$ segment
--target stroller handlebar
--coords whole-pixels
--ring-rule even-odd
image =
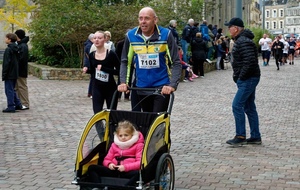
[[[154,88],[146,88],[132,87],[128,87],[128,90],[143,91],[153,91],[152,95],[159,95],[164,96],[164,94],[161,94],[162,87]],[[171,114],[172,109],[174,100],[174,94],[172,91],[170,94],[170,98],[167,111],[168,114]],[[120,92],[116,90],[113,96],[112,103],[110,107],[111,110],[113,107],[114,102],[115,102],[118,97],[118,95],[116,95]],[[142,102],[137,103],[139,104]]]

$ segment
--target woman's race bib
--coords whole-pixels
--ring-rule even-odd
[[[103,82],[108,82],[109,78],[109,73],[107,73],[103,71],[96,69],[95,75],[95,79],[96,79]]]

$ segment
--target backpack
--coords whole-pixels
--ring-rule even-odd
[[[208,27],[206,26],[201,26],[201,31],[203,40],[206,41],[210,41],[210,37],[208,33]]]

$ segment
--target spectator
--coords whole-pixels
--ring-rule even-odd
[[[217,30],[216,39],[215,40],[219,39],[222,35],[223,37],[223,30],[224,29],[220,28]]]
[[[233,79],[236,84],[238,89],[232,103],[233,114],[235,119],[235,128],[236,130],[234,138],[225,142],[230,145],[253,144],[261,144],[261,135],[259,129],[259,121],[255,103],[255,97],[256,87],[260,80],[260,70],[258,62],[258,54],[256,45],[253,41],[254,35],[250,30],[244,29],[244,25],[243,21],[239,18],[232,18],[228,23],[224,24],[229,27],[229,32],[232,38],[234,38],[235,43],[232,50],[233,62],[232,66],[233,68]],[[246,127],[245,114],[247,115],[249,123],[250,129],[250,138],[246,139]]]
[[[221,64],[220,66],[222,58],[225,53],[225,52],[222,46],[222,41],[223,40],[219,39],[216,41],[217,51],[217,61],[216,66],[217,70],[221,70]]]
[[[88,37],[88,38],[84,43],[84,67],[89,67],[90,65],[89,59],[89,55],[91,47],[93,44],[93,39],[94,35],[92,32]],[[92,98],[92,89],[93,77],[90,76],[90,79],[88,89],[88,93],[87,97]]]
[[[225,70],[224,61],[224,60],[226,57],[227,48],[227,44],[226,41],[225,36],[220,36],[222,37],[218,38],[222,40],[221,46],[224,51],[221,58],[220,62],[220,66],[222,70]]]
[[[200,25],[199,29],[200,33],[201,31],[202,39],[206,42],[210,41],[209,30],[208,25],[207,27],[207,22],[205,19],[201,25]]]
[[[192,28],[194,25],[194,20],[189,18],[188,23],[184,28],[182,33],[181,44],[183,52],[183,58],[184,62],[187,62],[188,60],[188,54],[187,56],[189,46],[192,38],[192,32],[191,34]]]
[[[211,59],[212,60],[215,58],[214,53],[215,52],[214,43],[215,36],[212,31],[213,29],[211,24],[209,24],[208,27],[209,31],[208,29],[208,33],[210,37],[210,41],[208,43],[207,41],[208,50],[207,57],[206,61],[210,63],[211,63]]]
[[[103,32],[105,33],[106,37],[107,40],[105,44],[105,48],[109,50],[115,51],[115,47],[113,42],[111,40],[111,33],[108,31]]]
[[[194,22],[194,26],[192,26],[191,36],[191,40],[190,42],[191,44],[192,40],[196,38],[196,34],[199,32],[199,22]]]
[[[7,44],[7,48],[5,49],[3,57],[2,70],[2,81],[4,81],[5,92],[7,100],[7,108],[2,111],[5,113],[14,113],[16,109],[17,110],[21,110],[23,106],[22,105],[19,99],[15,90],[16,80],[17,82],[18,76],[18,48],[16,43],[17,39],[17,35],[16,35],[12,33],[8,33],[7,35],[6,33],[5,43]]]
[[[197,78],[200,76],[197,76],[197,75],[193,73],[191,66],[191,65],[188,64],[182,60],[183,52],[181,47],[178,47],[178,51],[181,64],[182,64],[182,68],[185,72],[185,74],[183,82],[186,82],[188,79],[188,81],[193,82],[194,77],[195,78]]]
[[[29,36],[26,36],[25,31],[21,29],[18,30],[14,32],[17,36],[18,50],[19,55],[18,56],[18,60],[19,76],[16,83],[16,90],[18,97],[19,97],[22,104],[22,110],[28,110],[30,106],[28,88],[27,84],[28,70],[28,61],[29,57],[28,46],[27,44],[29,40]]]
[[[177,25],[177,21],[175,20],[171,20],[169,24],[170,24],[168,28],[172,33],[175,41],[177,45],[181,44],[178,42],[180,42],[178,33],[176,29]]]
[[[121,83],[118,87],[119,92],[128,92],[128,81],[130,74],[130,70],[131,64],[136,64],[136,86],[140,88],[161,88],[161,95],[151,95],[154,93],[148,91],[144,93],[138,91],[140,100],[145,99],[142,103],[142,110],[146,112],[159,112],[167,110],[170,94],[176,90],[181,74],[181,65],[178,54],[178,49],[174,39],[169,30],[157,25],[158,18],[154,10],[149,7],[145,7],[140,10],[138,19],[139,21],[139,26],[129,31],[125,39],[124,47],[122,53],[120,76]],[[166,61],[166,56],[170,62],[169,62],[172,67],[171,74]],[[136,57],[133,61],[135,62],[132,63],[132,57]],[[155,45],[158,43],[160,44],[159,48]],[[138,46],[134,45],[138,43]]]
[[[206,58],[206,53],[208,50],[206,43],[202,38],[202,35],[199,31],[196,35],[196,36],[195,40],[194,38],[191,44],[192,55],[193,63],[193,71],[196,75],[200,75],[201,78],[204,78],[204,62]]]
[[[216,38],[218,31],[217,33],[218,28],[217,30],[217,25],[214,25],[212,28],[212,32]]]

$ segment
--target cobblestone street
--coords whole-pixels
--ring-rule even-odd
[[[291,190],[300,189],[300,73],[300,59],[297,58],[294,65],[283,65],[278,72],[273,59],[268,67],[261,67],[262,76],[256,92],[256,103],[260,121],[260,128],[262,135],[263,145],[246,145],[235,149],[225,144],[226,140],[233,138],[235,134],[234,118],[231,109],[231,104],[236,91],[236,86],[232,79],[232,69],[211,72],[206,74],[204,79],[197,78],[192,82],[181,82],[175,94],[175,100],[171,117],[172,143],[171,152],[175,166],[175,190],[238,190],[242,189],[251,190],[257,189],[266,190]],[[88,81],[73,81],[41,80],[31,75],[28,79],[30,101],[30,109],[13,113],[0,113],[0,190],[70,190],[78,188],[70,183],[74,176],[74,167],[77,144],[82,130],[93,113],[91,99],[86,97]],[[6,98],[4,92],[4,83],[0,82],[0,104],[2,109],[6,108]],[[130,109],[130,102],[119,102],[119,109]],[[249,136],[249,128],[247,123],[247,133]]]

